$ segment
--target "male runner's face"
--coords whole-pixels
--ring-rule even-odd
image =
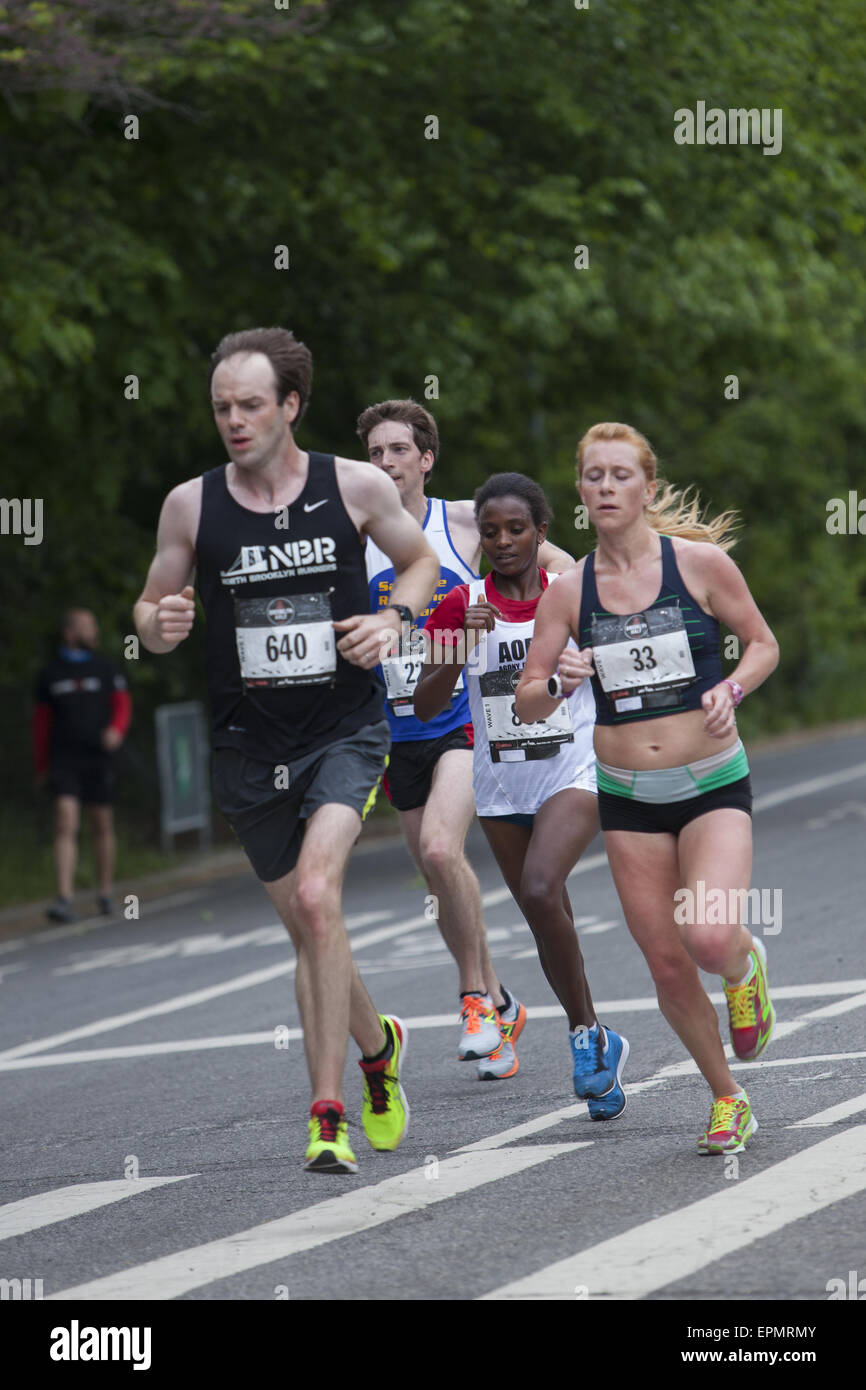
[[[68,619],[64,634],[64,639],[67,646],[95,650],[98,645],[99,637],[99,631],[97,622],[92,612],[83,609],[74,611]]]
[[[423,490],[424,480],[433,466],[433,457],[430,451],[421,453],[415,443],[411,426],[401,422],[386,421],[373,428],[368,435],[367,446],[370,461],[388,474],[397,487],[402,499]]]
[[[291,437],[291,425],[297,413],[299,399],[297,393],[291,391],[282,406],[277,404],[275,374],[269,359],[262,353],[238,354],[226,358],[214,371],[211,390],[215,421],[229,457],[238,468],[248,470],[264,467],[280,454]]]
[[[547,526],[535,527],[527,501],[514,495],[490,499],[483,505],[478,520],[482,548],[494,571],[508,578],[516,578],[537,564],[537,551],[547,534]]]
[[[603,440],[590,444],[585,453],[584,464],[579,486],[579,494],[588,511],[589,519],[595,527],[604,531],[619,530],[635,521],[642,513],[644,506],[655,496],[656,482],[649,482],[639,460],[638,452],[634,445],[624,440]]]

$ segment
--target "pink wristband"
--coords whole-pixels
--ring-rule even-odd
[[[742,686],[735,680],[725,678],[722,682],[728,685],[732,692],[734,708],[738,707],[744,698],[745,692]]]

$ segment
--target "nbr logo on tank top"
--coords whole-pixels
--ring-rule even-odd
[[[336,541],[330,535],[317,537],[278,544],[241,546],[238,556],[228,569],[220,571],[222,583],[230,586],[311,574],[337,571]]]

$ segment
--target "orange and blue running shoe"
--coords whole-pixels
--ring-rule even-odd
[[[708,1127],[698,1141],[698,1151],[702,1154],[726,1154],[740,1152],[757,1131],[758,1125],[753,1116],[747,1096],[743,1093],[740,1097],[730,1096],[714,1099]]]
[[[743,982],[733,985],[723,982],[729,1015],[731,1045],[739,1060],[752,1060],[760,1056],[771,1040],[775,1022],[775,1013],[769,994],[766,950],[761,940],[753,937],[753,948],[750,953],[751,971]]]

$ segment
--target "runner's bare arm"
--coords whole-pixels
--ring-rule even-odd
[[[407,606],[416,617],[428,604],[439,578],[440,568],[438,558],[425,539],[422,528],[403,507],[396,486],[384,473],[367,463],[337,459],[337,478],[344,504],[360,534],[369,536],[391,561],[396,572],[391,594],[392,603]],[[399,634],[400,616],[390,607],[377,612],[354,615],[335,623],[336,630],[345,634],[336,645],[345,659],[366,669],[374,667],[390,646],[383,644],[383,633]]]
[[[693,542],[685,546],[676,543],[677,561],[686,584],[696,593],[705,592],[707,607],[720,623],[724,623],[736,636],[744,648],[739,663],[729,674],[729,679],[738,683],[747,694],[759,687],[779,664],[778,643],[756,604],[741,571],[727,554],[710,542]],[[702,695],[702,705],[706,713],[705,731],[713,737],[725,737],[735,731],[734,698],[730,685],[723,681]]]
[[[485,599],[467,606],[464,616],[462,631],[457,632],[458,642],[453,647],[437,640],[434,634],[430,636],[431,647],[439,659],[425,663],[416,686],[413,702],[415,714],[423,722],[428,722],[446,708],[465,663],[466,654],[472,652],[483,633],[493,630],[497,618],[502,618],[501,611]]]
[[[468,499],[446,503],[446,513],[453,540],[458,552],[471,569],[477,570],[480,558],[480,539],[474,509],[474,503]],[[538,551],[538,564],[549,573],[562,573],[575,563],[574,557],[545,539]]]
[[[463,668],[463,662],[449,660],[453,650],[439,645],[438,649],[442,654],[442,662],[425,662],[414,691],[413,702],[415,716],[423,722],[428,722],[448,706],[452,696],[460,673]]]
[[[194,478],[174,488],[164,500],[159,522],[156,553],[149,570],[143,591],[134,607],[135,626],[143,644],[149,650],[158,654],[170,652],[188,635],[193,623],[195,608],[192,585],[195,556],[194,548],[201,508],[201,478]]]
[[[533,722],[550,716],[561,700],[562,696],[551,696],[547,688],[548,679],[558,672],[564,695],[570,694],[581,681],[592,674],[592,651],[590,647],[578,652],[566,647],[570,636],[578,640],[577,627],[581,596],[582,568],[582,563],[549,587],[542,596],[536,611],[534,632],[521,679],[515,693],[516,714],[525,722]]]

